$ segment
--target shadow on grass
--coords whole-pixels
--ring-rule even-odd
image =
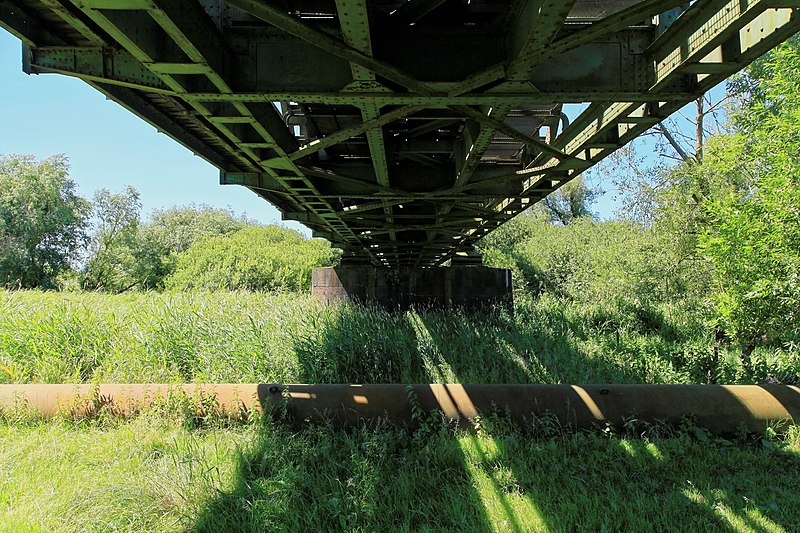
[[[190,531],[381,531],[388,530],[425,531],[549,531],[779,530],[800,524],[799,454],[750,443],[738,446],[727,441],[674,436],[649,440],[610,436],[602,432],[567,434],[556,426],[534,435],[487,421],[470,433],[432,422],[416,433],[384,424],[347,430],[307,425],[301,428],[268,422],[239,454],[233,485],[213,497],[196,517]],[[394,313],[347,305],[332,311],[306,337],[295,339],[295,347],[306,383],[538,383],[647,382],[650,377],[646,366],[597,357],[582,348],[575,319],[551,308],[516,317],[422,312]]]
[[[301,366],[302,381],[309,383],[425,383],[429,382],[492,383],[644,383],[653,381],[652,367],[661,364],[638,360],[642,354],[633,354],[629,359],[609,357],[597,350],[588,353],[580,333],[583,326],[559,309],[536,307],[533,312],[510,314],[416,311],[392,313],[359,306],[345,305],[330,308],[324,320],[308,329],[308,336],[294,339],[294,349]]]
[[[297,432],[279,423],[265,426],[248,447],[238,458],[235,482],[231,492],[219,493],[198,516],[192,531],[367,531],[414,530],[445,531],[486,530],[490,529],[480,495],[474,486],[459,442],[446,430],[421,436],[384,424],[347,431],[310,425]]]
[[[461,383],[647,383],[647,376],[643,369],[635,366],[624,366],[611,359],[587,353],[576,335],[576,328],[563,313],[553,313],[544,320],[525,322],[508,317],[477,316],[458,313],[447,316],[437,313],[409,313],[408,318],[414,325],[420,339],[429,338],[436,347],[442,364],[449,368],[451,381]]]
[[[734,444],[723,441],[706,442],[684,436],[646,440],[600,434],[566,434],[555,428],[551,434],[528,435],[487,422],[476,431],[467,432],[434,423],[412,434],[386,424],[343,431],[320,426],[289,427],[279,423],[265,425],[239,456],[232,489],[216,494],[195,519],[190,531],[386,531],[390,530],[425,531],[556,531],[773,530],[792,529],[800,520],[799,453],[762,447],[760,443]]]
[[[550,531],[779,530],[800,522],[798,501],[800,458],[797,454],[764,448],[758,443],[741,446],[708,438],[628,439],[603,433],[570,434],[555,425],[525,432],[490,418],[468,433],[431,420],[415,433],[386,424],[347,430],[305,424],[301,427],[267,423],[240,455],[232,488],[215,496],[196,518],[192,531],[395,531]],[[316,336],[298,340],[295,347],[308,383],[387,383],[440,382],[485,383],[645,381],[635,368],[617,366],[611,361],[594,361],[575,344],[574,325],[565,313],[540,314],[537,320],[448,313],[395,313],[345,306],[330,315],[324,327],[313,328]]]

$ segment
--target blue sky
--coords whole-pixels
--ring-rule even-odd
[[[21,67],[21,43],[6,31],[0,31],[0,154],[31,154],[41,159],[60,152],[66,154],[71,162],[71,176],[78,185],[81,196],[90,197],[99,187],[119,191],[129,184],[140,192],[145,215],[156,209],[175,205],[206,204],[217,207],[228,207],[262,223],[280,223],[280,213],[271,205],[243,187],[219,185],[218,170],[154,128],[79,80],[56,74],[25,75]],[[616,207],[613,186],[608,176],[602,182],[593,182],[606,191],[593,208],[603,218],[611,218]],[[311,234],[297,222],[284,222],[288,226]]]
[[[41,159],[59,153],[67,154],[71,165],[71,177],[78,185],[81,196],[91,197],[96,189],[104,188],[119,192],[128,184],[140,191],[144,214],[172,205],[207,204],[218,207],[228,207],[262,223],[280,223],[280,213],[268,203],[243,187],[220,185],[217,169],[154,128],[79,80],[56,74],[26,75],[21,70],[21,42],[0,28],[0,154],[31,154]],[[297,223],[285,222],[287,226],[310,233]]]

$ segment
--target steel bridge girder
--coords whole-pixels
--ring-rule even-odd
[[[298,2],[291,13],[268,0],[233,0],[201,3],[194,0],[0,0],[0,24],[24,41],[24,69],[30,73],[58,73],[80,77],[221,169],[221,182],[241,184],[279,207],[286,219],[299,220],[330,240],[383,264],[433,265],[469,248],[479,238],[573,178],[800,29],[797,0],[709,0],[692,4],[684,13],[679,0],[617,1],[605,16],[581,0],[553,4],[539,0],[510,0],[506,11],[478,0],[466,5],[412,0],[390,14],[378,0],[343,0],[312,4],[313,17],[301,13],[310,0]],[[567,128],[560,124],[561,103],[591,103]]]

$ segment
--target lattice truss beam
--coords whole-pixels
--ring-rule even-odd
[[[348,252],[377,264],[430,266],[469,250],[478,239],[555,190],[759,56],[800,30],[800,0],[669,0],[298,0],[286,3],[270,0],[0,0],[0,25],[24,41],[23,66],[27,73],[58,73],[81,78],[221,169],[221,183],[244,185],[279,208],[285,219],[300,221]],[[585,102],[586,108],[569,124],[561,106]]]

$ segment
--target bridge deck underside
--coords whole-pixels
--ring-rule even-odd
[[[799,0],[699,0],[686,9],[682,0],[381,0],[298,0],[287,3],[269,0],[0,0],[0,24],[24,42],[23,66],[28,73],[57,73],[78,76],[219,168],[222,183],[244,185],[279,208],[285,219],[300,221],[356,257],[387,266],[433,266],[469,250],[478,239],[573,178],[800,29]],[[583,111],[568,124],[563,105],[585,103]]]

